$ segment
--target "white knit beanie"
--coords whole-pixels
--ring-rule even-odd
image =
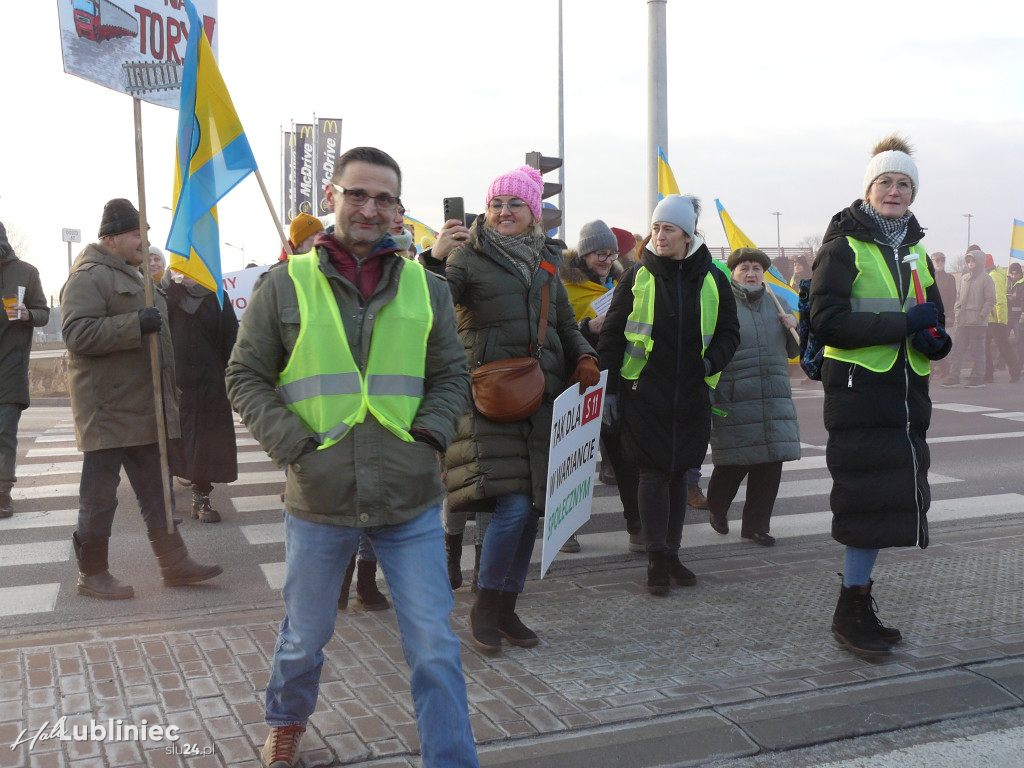
[[[868,191],[872,183],[881,175],[888,172],[904,174],[910,178],[913,186],[911,198],[911,202],[915,200],[919,187],[919,180],[917,167],[911,155],[912,150],[905,140],[894,134],[879,142],[874,149],[874,155],[868,165],[865,173],[863,185],[864,192],[863,197],[867,200]]]

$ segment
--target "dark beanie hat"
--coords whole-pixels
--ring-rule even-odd
[[[742,247],[732,251],[727,261],[727,266],[730,271],[734,269],[740,263],[746,261],[754,261],[760,263],[765,272],[770,268],[771,264],[769,257],[760,249],[749,247]]]
[[[107,202],[104,206],[98,237],[103,238],[139,229],[139,212],[129,200],[118,197]]]

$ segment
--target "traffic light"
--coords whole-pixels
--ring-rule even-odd
[[[527,165],[539,171],[542,175],[560,168],[563,162],[561,158],[544,156],[539,152],[527,152],[525,161]],[[551,204],[545,204],[542,210],[542,227],[545,232],[558,229],[562,222],[562,211],[556,207],[546,207]],[[558,194],[562,191],[562,185],[557,183],[545,182],[542,194],[542,200]]]

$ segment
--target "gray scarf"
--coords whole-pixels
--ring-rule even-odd
[[[541,234],[534,234],[532,230],[519,235],[507,236],[501,234],[491,227],[484,225],[479,228],[481,239],[493,247],[495,251],[513,266],[523,279],[527,286],[532,284],[533,277],[538,268],[545,243],[545,235]]]
[[[901,245],[906,235],[909,221],[912,215],[909,211],[899,218],[891,218],[883,216],[867,201],[862,201],[860,208],[863,212],[867,213],[872,220],[879,228],[885,241],[895,250]]]

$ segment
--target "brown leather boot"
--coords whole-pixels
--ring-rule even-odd
[[[157,558],[164,584],[168,586],[180,586],[198,583],[222,574],[222,568],[218,565],[200,565],[190,558],[186,547],[177,529],[172,533],[167,533],[166,529],[161,529],[147,531],[151,546]]]
[[[385,595],[379,591],[376,581],[377,561],[358,561],[356,571],[356,584],[357,600],[365,611],[379,611],[389,609],[390,604]]]
[[[109,538],[102,538],[84,542],[79,539],[77,531],[73,535],[73,543],[79,569],[77,592],[82,595],[102,599],[129,599],[135,595],[132,587],[119,581],[110,574],[108,568],[108,550]]]

